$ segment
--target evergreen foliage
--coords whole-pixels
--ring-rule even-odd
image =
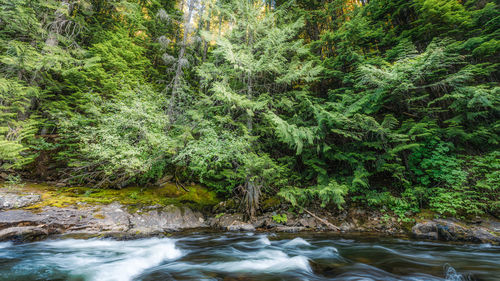
[[[9,175],[102,187],[117,188],[135,184],[148,185],[171,179],[179,183],[193,181],[205,184],[223,197],[236,196],[242,198],[242,207],[250,217],[257,215],[261,198],[277,194],[297,207],[324,207],[341,209],[354,204],[395,213],[402,219],[429,208],[440,216],[500,215],[500,85],[500,7],[493,0],[377,0],[365,1],[343,0],[312,1],[186,0],[171,1],[163,0],[48,0],[44,1],[0,0],[0,171]]]

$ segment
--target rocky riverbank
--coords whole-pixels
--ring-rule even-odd
[[[0,240],[27,241],[38,240],[56,236],[83,237],[114,237],[128,239],[167,234],[171,232],[199,228],[209,228],[227,231],[265,231],[288,232],[311,231],[327,231],[338,233],[373,233],[384,235],[413,237],[417,239],[500,244],[500,222],[484,218],[473,223],[466,223],[455,220],[433,219],[420,219],[415,223],[403,223],[393,218],[376,213],[358,209],[351,209],[340,214],[325,214],[317,215],[305,212],[300,214],[289,212],[285,213],[267,212],[250,222],[245,220],[242,214],[230,212],[228,208],[217,208],[225,204],[223,201],[208,211],[202,208],[198,210],[182,204],[131,205],[117,200],[97,202],[83,200],[75,200],[63,205],[47,204],[48,200],[54,200],[54,196],[48,196],[35,190],[23,189],[12,190],[0,189]]]

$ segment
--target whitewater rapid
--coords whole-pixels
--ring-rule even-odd
[[[222,280],[226,279],[257,280],[392,280],[424,281],[500,280],[500,248],[489,244],[461,246],[426,242],[417,242],[393,239],[384,241],[334,238],[320,235],[298,236],[279,236],[275,234],[231,233],[192,233],[166,238],[154,238],[124,241],[105,239],[80,240],[76,239],[54,240],[22,244],[7,242],[0,243],[0,280],[64,280],[107,281],[152,280]]]

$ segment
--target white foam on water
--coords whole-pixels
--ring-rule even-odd
[[[0,249],[2,249],[7,248],[12,246],[12,242],[0,242]]]
[[[267,246],[271,245],[271,241],[269,240],[267,236],[263,236],[259,238],[258,241],[260,243]]]
[[[43,242],[43,244],[57,253],[51,255],[47,255],[41,262],[54,266],[64,271],[68,271],[71,275],[82,276],[85,280],[114,281],[128,281],[145,270],[149,268],[157,266],[164,261],[179,258],[183,253],[175,247],[175,241],[171,239],[165,238],[163,239],[150,239],[130,241],[96,240],[76,240],[70,239],[66,240]]]
[[[427,259],[431,260],[437,257],[433,253],[427,252],[422,253],[414,252],[404,252],[400,250],[390,248],[379,245],[375,245],[371,247],[374,248],[381,249],[397,256],[403,257],[412,260],[419,258],[420,259]]]
[[[481,249],[491,248],[493,247],[492,244],[488,243],[484,243],[486,244],[480,244],[479,247]]]
[[[246,248],[253,249],[260,248],[264,248],[271,245],[271,242],[266,235],[258,235],[259,238],[251,241],[243,241],[237,242],[234,244],[242,246]]]
[[[186,269],[204,271],[211,271],[233,273],[245,272],[258,273],[271,273],[278,274],[294,270],[299,271],[305,271],[309,273],[312,273],[308,258],[300,255],[294,256],[290,256],[279,250],[264,249],[254,252],[241,252],[236,250],[231,252],[232,256],[237,255],[239,260],[228,261],[224,262],[200,263],[190,263],[178,262],[165,265],[163,269],[167,271],[182,271]]]
[[[0,258],[5,258],[9,256],[10,254],[8,249],[5,248],[9,248],[10,247],[14,244],[11,242],[0,242]],[[2,250],[5,249],[7,249],[6,250]]]
[[[302,238],[298,237],[297,237],[283,244],[284,247],[289,247],[306,246],[311,246],[311,244]]]
[[[303,270],[311,273],[311,270],[308,259],[303,256],[297,256],[291,257],[282,251],[274,250],[262,250],[255,253],[250,253],[244,257],[244,260],[210,264],[205,267],[216,271],[232,272],[252,272],[256,271],[265,272],[283,272],[291,270]]]
[[[446,265],[445,268],[445,280],[448,281],[464,281],[466,280],[464,276],[463,275],[458,273],[454,268],[448,265]]]
[[[335,247],[328,246],[324,247],[321,247],[321,248],[310,251],[305,252],[307,251],[300,252],[307,256],[311,258],[334,258],[343,260],[343,258],[339,255],[338,251]]]
[[[98,266],[95,270],[97,271],[92,280],[100,280],[104,281],[109,280],[124,281],[131,280],[131,278],[147,269],[158,265],[163,261],[177,258],[181,256],[181,252],[175,248],[175,243],[162,243],[127,254],[127,257]]]
[[[226,240],[229,238],[225,235],[221,235],[221,236],[211,239],[211,240],[216,241],[221,241]]]
[[[272,272],[284,272],[290,270],[295,270],[297,269],[306,271],[311,272],[308,260],[302,256],[296,256],[294,257],[287,257],[285,258],[281,257],[277,257],[272,259],[252,260],[247,260],[235,262],[230,262],[211,266],[211,268],[216,270],[230,272],[247,272],[251,271]]]

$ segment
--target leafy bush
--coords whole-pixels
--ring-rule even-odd
[[[275,222],[280,224],[288,222],[287,221],[287,215],[285,214],[277,214],[272,216],[273,221],[275,221]]]
[[[185,147],[181,149],[174,159],[176,164],[182,166],[186,166],[197,176],[199,181],[204,184],[215,189],[219,194],[228,195],[232,193],[236,187],[242,186],[247,179],[249,175],[253,175],[255,181],[266,186],[275,186],[280,184],[283,180],[281,176],[284,170],[279,166],[266,154],[260,155],[248,152],[250,148],[248,140],[242,137],[238,137],[226,131],[217,132],[211,127],[207,127],[199,130],[199,137],[188,142]]]
[[[452,153],[453,145],[450,143],[440,142],[436,140],[432,140],[415,150],[410,156],[410,160],[411,168],[420,184],[427,187],[427,196],[430,208],[442,215],[452,216],[481,215],[487,212],[494,212],[498,211],[498,203],[499,175],[498,171],[499,163],[498,152],[494,152],[481,156],[469,156],[461,159]]]
[[[163,175],[165,167],[165,160],[173,155],[179,143],[168,136],[168,122],[158,101],[159,95],[150,89],[143,87],[135,90],[122,93],[119,100],[104,101],[98,97],[89,97],[93,102],[89,110],[93,113],[93,123],[85,124],[87,116],[77,116],[69,122],[62,123],[67,133],[80,141],[76,153],[77,157],[70,160],[70,165],[73,175],[73,179],[82,182],[92,182],[101,187],[120,187],[140,177],[144,180],[156,180]]]

